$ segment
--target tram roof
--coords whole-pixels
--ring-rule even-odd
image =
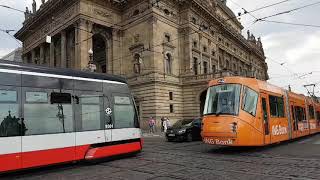
[[[74,77],[85,78],[93,79],[104,80],[119,82],[127,84],[127,83],[126,79],[120,76],[113,75],[107,74],[103,74],[88,72],[77,70],[62,68],[52,68],[38,65],[24,64],[24,63],[8,61],[4,60],[0,60],[0,68],[4,68],[6,69],[23,71],[41,73],[59,75]]]

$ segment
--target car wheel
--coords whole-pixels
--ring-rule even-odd
[[[192,134],[190,133],[188,133],[187,136],[187,142],[192,142],[193,140]]]

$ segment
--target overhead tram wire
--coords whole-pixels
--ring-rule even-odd
[[[251,13],[261,10],[271,7],[282,4],[283,3],[285,3],[293,0],[284,0],[282,1],[268,5],[264,6],[260,8],[258,8],[254,10],[248,11]]]
[[[14,8],[4,5],[0,4],[0,8],[1,7],[9,9],[20,12],[24,13],[26,12],[15,8]]]
[[[260,18],[259,18],[254,22],[262,21],[269,18],[281,15],[290,13],[296,11],[309,7],[314,6],[320,4],[320,1],[310,4],[299,7],[289,10],[281,12],[271,15]]]
[[[263,22],[275,23],[280,24],[291,25],[296,26],[309,27],[320,28],[320,25],[303,24],[297,23],[286,22],[280,21],[267,20],[263,19],[265,20],[259,20]]]
[[[1,32],[3,32],[9,36],[11,36],[9,37],[13,39],[20,45],[22,45],[22,43],[15,38],[15,37],[10,34],[10,32],[14,31],[16,30],[8,30],[0,29]]]

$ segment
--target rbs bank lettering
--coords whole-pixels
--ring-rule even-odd
[[[283,127],[280,125],[274,125],[276,126],[272,126],[272,135],[276,136],[285,135],[289,132],[287,132],[287,127]]]

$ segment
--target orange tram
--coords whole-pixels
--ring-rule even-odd
[[[252,78],[234,77],[228,77],[222,79],[212,80],[209,84],[205,106],[202,130],[201,134],[205,143],[210,144],[228,146],[263,146],[280,142],[290,140],[320,132],[320,104],[311,98],[306,96],[294,93],[272,85],[266,82]]]

